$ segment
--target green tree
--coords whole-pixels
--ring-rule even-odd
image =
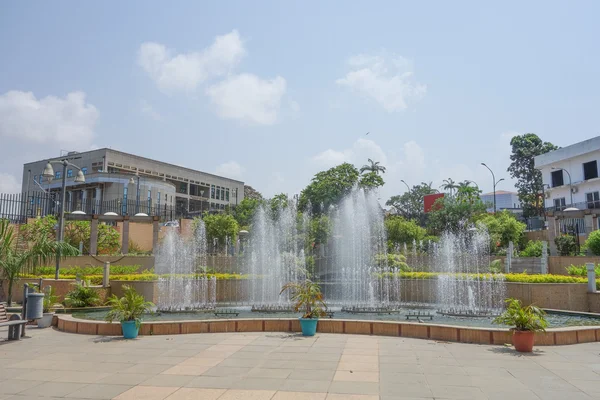
[[[456,197],[446,197],[437,199],[432,210],[428,213],[427,227],[430,233],[437,235],[446,230],[456,231],[463,227],[467,223],[472,222],[474,218],[482,214],[486,213],[486,205],[478,199],[471,202],[461,200]]]
[[[517,220],[513,214],[505,210],[494,214],[482,214],[478,220],[481,223],[486,227],[490,236],[491,248],[494,249],[499,247],[506,248],[511,240],[516,247],[521,241],[527,225]]]
[[[384,185],[385,183],[383,179],[377,172],[372,171],[361,175],[359,182],[360,186],[368,190],[376,188]]]
[[[543,184],[541,172],[535,168],[534,158],[539,155],[558,149],[558,147],[549,142],[544,142],[535,133],[526,133],[526,134],[513,137],[510,143],[512,147],[511,162],[508,171],[513,179],[517,180],[515,185],[518,190],[519,198],[523,208],[523,215],[526,217],[543,215],[543,199],[541,199],[542,185]]]
[[[379,166],[380,162],[375,162],[371,159],[369,157],[368,162],[369,164],[365,165],[361,167],[359,172],[362,174],[365,172],[371,172],[376,174],[378,176],[379,172],[384,173],[386,172],[386,168],[380,165]]]
[[[263,200],[263,198],[262,194],[249,185],[244,185],[244,199]]]
[[[446,191],[452,196],[457,188],[458,188],[458,186],[454,180],[452,178],[448,178],[448,179],[443,180],[443,184],[439,187],[443,190]]]
[[[325,171],[321,171],[314,176],[310,183],[301,193],[299,203],[299,208],[304,211],[310,203],[314,214],[319,214],[325,212],[331,204],[336,204],[340,201],[342,197],[349,193],[358,182],[359,176],[359,172],[352,164],[344,163]]]
[[[332,224],[330,218],[326,215],[314,216],[310,221],[309,232],[309,244],[321,244],[326,243],[331,233],[332,229]]]
[[[418,242],[426,237],[427,231],[423,228],[413,221],[407,220],[400,216],[390,216],[385,219],[385,226],[388,242],[391,248],[401,245],[405,243],[409,245],[413,244],[413,240]]]
[[[600,230],[595,230],[589,234],[588,238],[585,243],[585,247],[587,247],[593,255],[600,255]]]
[[[426,216],[424,210],[424,196],[431,194],[437,193],[437,190],[432,187],[432,182],[428,183],[422,182],[421,184],[413,186],[411,190],[401,195],[392,196],[386,203],[387,206],[391,206],[397,214],[405,218],[405,219],[418,221],[419,225],[424,226]]]
[[[287,194],[283,193],[281,193],[274,196],[268,201],[272,215],[273,218],[276,219],[278,218],[280,210],[286,208],[288,205],[288,198]]]
[[[248,229],[252,222],[255,212],[262,202],[262,200],[247,197],[242,200],[233,210],[233,215],[239,225],[243,229]]]
[[[239,226],[236,220],[232,215],[226,214],[214,214],[205,216],[203,220],[204,220],[208,243],[211,244],[215,238],[221,247],[226,242],[226,238],[229,237],[233,243],[235,241],[239,230]]]
[[[12,301],[12,291],[14,282],[17,280],[25,267],[36,267],[47,263],[55,258],[58,253],[62,257],[79,255],[78,249],[64,242],[57,242],[48,238],[46,235],[40,235],[35,242],[26,245],[26,249],[21,249],[15,242],[16,234],[15,236],[14,227],[10,226],[8,220],[0,220],[0,269],[2,277],[8,281],[8,304],[10,305]]]
[[[473,182],[469,181],[463,181],[458,184],[456,188],[456,196],[457,200],[463,202],[467,202],[471,204],[479,200],[481,191]],[[473,184],[473,186],[470,185]]]

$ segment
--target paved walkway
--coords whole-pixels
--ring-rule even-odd
[[[112,337],[100,337],[62,333],[51,329],[42,330],[30,329],[30,338],[17,342],[0,342],[0,400],[63,397],[71,399],[132,399],[275,400],[292,399],[305,400],[433,399],[565,399],[572,400],[600,398],[600,345],[592,343],[558,347],[540,347],[534,355],[523,356],[506,347],[444,343],[414,339],[347,335],[319,334],[313,338],[305,338],[294,334],[272,333],[246,334],[239,333],[149,336],[130,341]],[[7,336],[2,327],[0,338]]]

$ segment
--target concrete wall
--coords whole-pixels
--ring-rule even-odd
[[[147,301],[150,301],[156,304],[158,302],[158,298],[157,281],[125,281],[111,280],[110,282],[111,294],[114,294],[119,297],[123,296],[123,286],[127,285],[134,288],[137,292],[143,295]]]
[[[589,312],[598,313],[600,313],[600,293],[587,293],[588,300]]]
[[[539,230],[537,231],[529,231],[525,232],[525,237],[529,240],[537,241],[539,240],[544,241],[548,241],[548,231],[546,230]]]
[[[587,295],[587,284],[538,284],[516,283],[507,283],[507,297],[519,298],[525,305],[534,304],[539,307],[545,308],[587,312],[589,309]]]
[[[568,275],[566,268],[572,265],[580,266],[589,263],[600,264],[600,256],[581,257],[583,256],[576,257],[562,256],[548,256],[548,271],[550,274],[563,275]]]
[[[74,280],[64,280],[44,279],[42,282],[42,290],[48,286],[52,286],[55,290],[55,294],[59,297],[59,302],[63,301],[66,294],[73,289],[75,282]],[[22,303],[23,297],[23,285],[26,283],[39,283],[39,279],[20,279],[14,283],[13,287],[12,300],[14,302]],[[100,295],[102,301],[103,303],[110,294],[110,288],[105,288],[98,286],[92,286]],[[6,301],[8,296],[8,282],[4,280],[1,282],[0,301]]]
[[[78,266],[82,267],[89,266],[103,266],[106,261],[111,262],[111,265],[139,265],[138,271],[140,272],[146,269],[152,269],[154,266],[154,256],[78,256],[73,257],[67,257],[61,261],[61,271],[65,268]]]
[[[153,224],[149,223],[141,223],[129,222],[129,250],[131,251],[132,241],[143,251],[153,251]],[[123,222],[117,222],[117,229],[121,236],[120,240],[122,244]]]

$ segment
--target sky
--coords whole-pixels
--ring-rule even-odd
[[[379,195],[382,202],[407,190],[401,179],[412,186],[424,181],[439,187],[444,179],[475,181],[485,193],[492,190],[491,173],[480,164],[484,161],[501,181],[497,190],[514,190],[508,171],[511,136],[531,132],[561,147],[600,135],[600,23],[600,2],[510,1],[494,4],[477,1],[433,2],[395,1],[360,2],[356,1],[302,2],[258,1],[202,2],[194,1],[62,2],[22,1],[0,3],[0,193],[19,192],[23,163],[58,156],[62,150],[79,151],[107,147],[242,180],[268,197],[278,193],[299,194],[315,173],[346,161],[360,167],[371,158],[387,168]]]

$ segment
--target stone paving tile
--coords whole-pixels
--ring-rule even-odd
[[[359,371],[378,372],[380,369],[378,363],[369,363],[347,362],[340,362],[337,368],[338,370],[355,371]]]
[[[40,385],[35,386],[19,393],[19,395],[37,396],[52,397],[63,397],[72,393],[87,385],[83,383],[73,383],[51,382],[45,382]]]
[[[124,374],[128,373],[143,374],[154,374],[152,375],[158,374],[172,367],[171,365],[165,365],[155,364],[157,365],[149,364],[136,364],[121,371]]]
[[[430,385],[430,388],[434,397],[434,398],[453,399],[458,399],[485,400],[489,397],[478,387],[462,386],[452,386]]]
[[[291,379],[286,379],[283,383],[280,389],[284,391],[303,392],[328,392],[329,386],[330,388],[331,381],[316,381],[300,379],[301,380]]]
[[[354,372],[352,371],[338,370],[335,374],[333,381],[356,382],[379,382],[379,372],[370,372],[358,371]]]
[[[329,388],[329,392],[333,393],[350,394],[368,394],[373,395],[379,393],[379,384],[375,382],[353,382],[337,381],[333,381]]]
[[[12,378],[20,380],[45,381],[52,381],[57,378],[66,374],[64,371],[46,370],[37,370],[29,371],[21,369],[14,369],[6,372],[16,372],[17,374]],[[0,376],[4,377],[4,371],[0,371]]]
[[[379,396],[373,395],[357,395],[339,394],[331,393],[327,395],[326,400],[379,400]]]
[[[115,397],[114,400],[162,400],[166,398],[173,393],[179,389],[175,387],[164,387],[142,386],[136,386],[128,390]]]
[[[322,381],[326,381],[330,382],[333,378],[335,374],[335,370],[321,370],[313,369],[315,370],[307,369],[294,369],[291,373],[287,378],[294,380],[301,380]]]
[[[541,400],[534,392],[527,389],[521,390],[515,390],[511,388],[506,388],[506,391],[499,391],[497,387],[494,387],[492,391],[488,391],[485,387],[481,389],[487,396],[489,400],[505,400],[509,399],[520,400]],[[546,399],[543,396],[542,399]]]
[[[600,398],[600,397],[590,396],[589,394],[582,392],[569,392],[566,395],[565,392],[544,391],[540,391],[536,390],[535,393],[540,399],[547,400],[590,400],[596,398]]]
[[[17,394],[23,391],[34,387],[44,383],[43,381],[27,380],[22,380],[12,379],[14,380],[5,381],[0,384],[0,394],[4,395],[5,394]]]
[[[148,380],[156,374],[145,374],[123,373],[116,373],[102,379],[97,382],[100,383],[110,384],[133,385],[137,385],[143,382]]]
[[[60,375],[51,381],[58,382],[85,383],[94,383],[98,381],[111,375],[111,373],[92,372],[82,371],[69,371]]]
[[[424,384],[407,383],[381,382],[380,387],[380,391],[381,395],[388,395],[392,396],[401,394],[402,396],[419,398],[418,397],[428,398],[433,396],[432,392],[428,385]]]
[[[266,378],[254,378],[246,377],[235,380],[232,385],[232,388],[237,389],[254,390],[258,390],[262,389],[267,390],[277,390],[281,389],[285,381],[284,379]]]
[[[196,377],[186,384],[185,387],[208,388],[231,388],[233,384],[238,378],[230,376],[219,377],[209,376],[199,376],[201,377]]]
[[[267,363],[266,359],[255,357],[253,358],[249,358],[235,359],[229,358],[225,359],[217,365],[220,367],[239,367],[252,368],[260,366]]]
[[[280,368],[282,369],[268,368],[254,368],[248,372],[248,377],[261,378],[274,378],[283,379],[288,377],[292,373],[293,369],[286,369]]]
[[[133,387],[130,385],[123,385],[101,384],[89,384],[78,390],[77,390],[66,396],[68,398],[100,399],[111,399],[128,390]]]
[[[274,395],[276,391],[262,390],[227,390],[218,400],[270,400]]]
[[[293,392],[277,391],[271,400],[325,400],[328,393],[320,393],[298,392]]]
[[[168,387],[183,387],[198,376],[188,375],[162,374],[159,374],[154,376],[147,380],[140,383],[139,385],[145,386]]]
[[[167,397],[166,396],[166,400],[199,400],[197,399],[206,400],[217,400],[224,392],[225,394],[226,389],[217,389],[195,388],[181,388],[176,391]]]
[[[380,380],[382,383],[403,384],[414,384],[427,385],[428,383],[425,374],[413,373],[394,373],[380,373]]]
[[[205,376],[215,376],[240,377],[246,375],[253,368],[245,367],[227,367],[217,366],[211,368],[202,374]]]

